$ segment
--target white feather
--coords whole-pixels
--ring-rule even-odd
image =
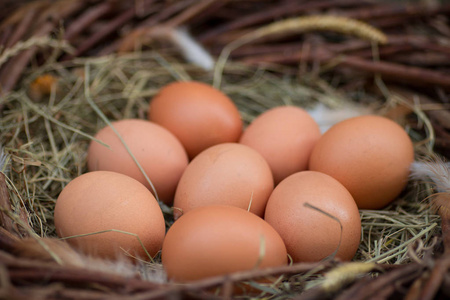
[[[131,260],[122,255],[118,255],[116,259],[112,260],[94,257],[75,251],[80,259],[77,265],[86,269],[105,272],[120,275],[120,276],[130,278],[138,276],[144,280],[145,280],[157,283],[163,283],[167,282],[167,275],[161,264],[151,263],[139,259]]]
[[[129,261],[124,259],[110,260],[96,258],[80,254],[82,262],[80,264],[83,268],[95,271],[100,271],[115,274],[126,277],[130,278],[136,276],[139,272],[137,266],[133,264]]]
[[[55,261],[62,265],[73,267],[82,268],[87,270],[104,272],[117,275],[128,278],[134,278],[139,277],[145,280],[160,283],[167,282],[167,276],[161,264],[147,262],[139,259],[131,259],[127,257],[122,252],[118,252],[115,259],[109,259],[92,256],[84,253],[71,247],[67,242],[54,238],[41,238],[29,237],[31,238],[18,239],[14,245],[14,253],[19,257],[31,259],[37,259],[45,261]]]
[[[170,32],[170,37],[173,43],[177,45],[186,59],[188,61],[208,71],[213,69],[214,65],[214,60],[210,54],[206,51],[204,47],[200,44],[188,33],[186,29],[182,28],[176,28]]]
[[[441,161],[435,162],[425,161],[427,162],[422,162],[416,161],[411,164],[411,178],[418,180],[426,181],[431,179],[435,183],[436,187],[439,192],[450,192],[450,162],[445,162]]]
[[[322,133],[326,132],[327,130],[335,124],[350,118],[363,115],[373,114],[375,112],[369,107],[356,104],[345,104],[337,108],[331,108],[321,103],[319,103],[313,108],[307,111],[318,124],[320,128]]]
[[[109,260],[91,257],[81,254],[82,262],[80,265],[84,268],[89,270],[105,272],[114,274],[129,278],[139,276],[141,279],[157,283],[163,283],[167,282],[167,275],[161,264],[157,264],[138,261],[132,262],[129,259],[121,258],[114,260]]]

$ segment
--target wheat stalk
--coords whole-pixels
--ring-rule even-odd
[[[382,44],[387,43],[387,36],[382,32],[369,24],[350,18],[338,16],[316,15],[312,16],[304,16],[286,19],[281,21],[275,22],[248,33],[230,43],[223,48],[216,65],[214,76],[214,87],[219,88],[222,74],[226,61],[232,51],[246,44],[266,36],[291,32],[327,31],[332,31],[348,35],[353,35],[363,39]]]
[[[53,39],[48,36],[42,36],[40,37],[33,37],[27,40],[18,42],[12,47],[6,48],[0,56],[0,67],[7,61],[12,57],[25,50],[29,49],[33,47],[49,47],[63,49],[69,53],[73,51],[73,49],[66,41]]]

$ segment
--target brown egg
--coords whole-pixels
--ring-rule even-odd
[[[349,190],[360,209],[379,209],[385,206],[395,199],[407,184],[410,166],[414,158],[414,151],[412,141],[402,127],[390,120],[380,116],[369,115],[352,118],[339,123],[330,128],[322,137],[316,145],[310,157],[309,168],[330,175],[339,181]]]
[[[168,205],[172,203],[177,184],[182,174],[188,163],[188,157],[181,143],[168,130],[157,124],[145,120],[135,119],[126,119],[114,122],[112,124],[122,137],[129,148],[155,187],[159,198]],[[90,144],[88,152],[88,168],[90,171],[99,170],[104,170],[118,172],[134,178],[143,184],[153,192],[150,185],[125,147],[110,126],[106,126],[94,136],[109,146],[109,148],[93,140]]]
[[[136,180],[123,174],[107,171],[97,171],[84,174],[72,180],[62,191],[57,199],[54,214],[55,227],[59,237],[67,237],[95,233],[87,236],[67,239],[70,244],[91,255],[109,258],[116,258],[118,254],[125,252],[148,260],[148,258],[138,239],[140,239],[150,255],[154,256],[161,248],[165,233],[165,221],[161,210],[155,198],[146,187]],[[125,232],[111,232],[97,233],[103,231],[107,231],[112,229]]]
[[[282,238],[289,254],[295,262],[319,261],[331,255],[337,250],[336,257],[346,261],[352,259],[358,249],[361,233],[361,223],[358,209],[350,193],[335,179],[325,174],[312,171],[303,171],[294,174],[283,180],[274,190],[268,201],[264,219],[275,228]],[[309,206],[317,208],[317,210]],[[340,243],[341,234],[342,238]]]
[[[199,153],[209,147],[217,144],[229,142],[237,142],[242,132],[242,121],[238,110],[232,101],[225,94],[209,85],[204,83],[192,81],[186,82],[175,82],[163,87],[150,103],[149,108],[148,116],[150,120],[163,126],[173,133],[182,143],[191,159]]]
[[[280,236],[267,222],[253,214],[239,208],[228,206],[215,205],[197,208],[187,213],[174,223],[167,233],[162,250],[162,263],[167,273],[169,279],[179,282],[189,282],[212,276],[223,275],[238,271],[249,270],[257,268],[273,267],[287,264],[287,255],[285,246]]]
[[[321,136],[320,128],[311,116],[307,112],[300,108],[292,106],[282,106],[268,110],[256,118],[244,131],[240,139],[240,143],[244,144],[258,151],[266,160],[271,168],[275,183],[276,184],[291,174],[307,169],[310,155],[314,146]]]
[[[208,148],[191,161],[180,179],[176,192],[174,200],[174,212],[176,219],[181,213],[185,213],[197,207],[215,204],[219,204],[230,205],[246,209],[250,206],[250,211],[259,216],[263,216],[266,203],[273,189],[273,178],[268,164],[260,154],[251,148],[247,146],[235,143],[225,143]]]

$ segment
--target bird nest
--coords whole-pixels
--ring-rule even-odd
[[[434,186],[448,184],[448,166],[442,161],[450,156],[449,134],[450,124],[449,101],[450,5],[431,1],[427,3],[399,3],[348,0],[344,1],[161,1],[157,0],[125,1],[49,1],[6,1],[4,10],[0,14],[0,135],[3,148],[0,178],[0,261],[1,297],[11,299],[77,299],[230,298],[249,298],[250,294],[233,295],[233,284],[245,283],[251,287],[251,297],[270,299],[348,299],[393,298],[422,299],[445,298],[449,296],[450,236],[445,202],[448,188]],[[373,112],[389,117],[403,126],[413,141],[417,161],[425,161],[428,172],[419,171],[396,200],[382,210],[361,210],[362,234],[360,246],[352,262],[342,262],[333,258],[314,263],[297,263],[281,267],[240,272],[181,285],[166,280],[158,254],[151,262],[130,265],[122,261],[107,261],[85,258],[79,262],[70,255],[71,251],[56,243],[53,213],[55,202],[63,187],[74,178],[85,172],[87,147],[106,119],[145,118],[150,100],[163,85],[176,80],[197,80],[216,86],[234,100],[246,125],[267,109],[281,105],[295,105],[316,113],[318,107],[326,112],[320,120],[324,126],[351,114]],[[173,222],[173,211],[161,202],[167,227]],[[278,278],[267,285],[260,280],[268,276]]]

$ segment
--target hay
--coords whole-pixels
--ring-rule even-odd
[[[51,225],[53,204],[60,191],[70,180],[86,171],[86,153],[88,145],[97,131],[112,121],[127,118],[144,118],[150,98],[156,94],[159,88],[172,81],[193,79],[210,83],[210,74],[190,65],[184,65],[171,56],[165,58],[156,52],[144,52],[117,56],[83,59],[76,59],[70,62],[60,63],[52,62],[29,72],[23,79],[22,88],[11,93],[2,99],[5,115],[1,122],[2,131],[1,136],[5,150],[10,154],[13,167],[8,175],[12,183],[18,183],[16,189],[21,192],[16,194],[13,201],[17,206],[20,202],[27,210],[30,223],[34,231],[40,235],[54,236],[54,229]],[[227,68],[223,90],[234,100],[247,124],[260,113],[274,106],[291,104],[303,107],[309,107],[318,102],[335,105],[346,100],[338,93],[334,93],[330,86],[326,90],[299,84],[294,77],[280,78],[271,72],[260,70],[255,72],[252,68],[231,64]],[[53,90],[38,102],[31,99],[29,94],[31,82],[43,74],[50,74],[58,80]]]
[[[62,63],[52,62],[28,71],[22,82],[21,87],[3,98],[4,116],[0,121],[2,143],[11,160],[11,167],[6,173],[11,194],[11,200],[16,220],[22,220],[22,226],[30,225],[30,230],[38,236],[56,237],[53,221],[53,210],[56,199],[63,187],[72,179],[86,171],[86,150],[94,134],[108,122],[125,118],[145,118],[149,101],[161,86],[173,81],[193,79],[210,83],[211,74],[200,69],[184,63],[175,57],[151,51],[116,56],[112,55],[98,58],[76,59]],[[426,199],[432,191],[422,184],[412,182],[402,197],[385,209],[378,211],[361,211],[363,236],[354,261],[399,264],[411,262],[411,252],[415,250],[413,258],[421,259],[426,249],[435,243],[434,237],[439,233],[439,217],[432,212]],[[345,94],[322,81],[299,82],[295,75],[283,77],[273,69],[258,69],[230,62],[225,67],[222,90],[234,100],[247,124],[260,113],[274,106],[292,104],[307,108],[319,103],[336,106],[352,103],[354,96]],[[43,74],[50,74],[57,79],[57,84],[51,89],[51,93],[36,101],[29,98],[30,83]],[[313,271],[309,276],[294,280],[292,285],[286,286],[286,282],[279,284],[286,289],[295,291],[306,282],[318,277]],[[171,209],[161,204],[166,216],[170,219]],[[281,293],[280,286],[271,288],[274,294]],[[259,288],[267,293],[269,289],[259,283]],[[157,256],[155,264],[161,264]],[[419,242],[421,246],[414,248]]]
[[[3,113],[0,123],[0,142],[8,156],[2,168],[10,198],[11,210],[1,208],[13,221],[21,235],[35,238],[55,262],[61,264],[60,259],[38,237],[56,237],[53,219],[55,201],[65,184],[86,171],[86,151],[96,132],[110,122],[126,118],[145,118],[149,101],[163,85],[176,80],[195,80],[218,85],[237,105],[245,124],[249,124],[256,116],[270,108],[281,105],[295,105],[309,109],[318,104],[334,108],[351,106],[355,104],[374,106],[387,115],[398,107],[406,108],[399,120],[413,139],[418,157],[432,157],[437,135],[435,131],[436,121],[414,95],[413,101],[384,82],[379,74],[413,85],[423,80],[426,87],[438,85],[448,89],[448,76],[441,76],[446,69],[440,66],[432,73],[426,69],[400,68],[379,58],[378,48],[350,40],[342,40],[344,47],[332,41],[323,43],[331,53],[309,52],[307,41],[300,51],[283,57],[283,51],[289,53],[290,45],[281,41],[284,50],[280,51],[268,44],[248,45],[258,28],[258,19],[267,21],[274,17],[270,9],[254,15],[249,3],[247,10],[237,10],[239,4],[230,3],[230,11],[242,11],[243,25],[233,21],[208,30],[203,37],[206,42],[217,34],[217,43],[212,49],[216,56],[226,49],[215,73],[186,63],[171,46],[161,49],[152,44],[144,51],[84,58],[76,57],[98,45],[100,52],[108,52],[108,48],[98,44],[101,40],[80,38],[71,40],[76,51],[60,40],[50,36],[38,37],[32,35],[0,54],[0,68],[8,63],[9,70],[14,70],[11,61],[25,51],[40,48],[45,63],[34,61],[21,71],[19,84],[8,84],[11,91],[0,96],[0,108]],[[312,299],[328,298],[340,289],[356,281],[355,288],[377,292],[379,288],[364,285],[374,276],[384,282],[400,284],[430,265],[430,256],[441,250],[441,220],[430,205],[433,186],[412,179],[406,189],[396,201],[384,209],[375,211],[361,210],[362,228],[361,242],[353,263],[345,264],[330,260],[311,264],[292,264],[278,268],[241,272],[224,277],[210,278],[192,285],[160,284],[161,261],[158,255],[150,262],[142,262],[139,279],[121,278],[81,270],[62,269],[60,265],[45,265],[41,262],[23,262],[0,251],[0,258],[10,266],[26,267],[30,281],[41,276],[66,284],[59,292],[67,297],[93,299],[104,298],[106,293],[122,295],[124,290],[129,291],[128,299],[185,295],[208,298],[213,296],[204,292],[219,285],[225,299],[236,282],[246,283],[260,292],[255,298],[284,299],[296,296]],[[180,24],[194,16],[207,18],[200,12],[215,0],[198,4],[189,1],[180,6],[159,2],[167,25]],[[375,74],[374,85],[366,78],[353,86],[351,80],[359,76],[354,70]],[[403,45],[399,37],[394,36],[391,46],[393,61],[399,58],[394,55]],[[172,210],[160,202],[168,228],[172,221]],[[48,290],[31,285],[25,289],[32,295],[44,295]],[[0,267],[0,276],[7,287],[13,275]],[[416,14],[435,14],[434,8],[413,7]],[[73,288],[73,278],[82,278],[89,288]],[[430,40],[414,39],[419,50],[427,49]],[[150,24],[160,22],[159,15],[147,9]],[[143,29],[136,26],[129,36],[134,50],[135,34]],[[114,41],[116,49],[129,44],[127,38]],[[276,279],[270,284],[261,283],[256,279],[268,276]],[[355,11],[363,16],[372,9],[355,6]],[[386,6],[384,19],[389,19],[396,10]],[[428,108],[434,113],[445,110],[445,104]],[[336,57],[319,65],[329,54]],[[286,15],[290,16],[290,7],[283,6]],[[60,59],[62,51],[73,55]],[[337,66],[344,66],[335,73],[329,73]],[[347,74],[345,66],[355,69]],[[445,260],[435,265],[447,266]],[[270,8],[273,3],[261,1]],[[234,61],[226,61],[229,54]],[[354,23],[348,28],[353,33]],[[364,62],[353,51],[365,58]],[[433,48],[443,51],[434,43]],[[392,21],[403,23],[401,18]],[[217,12],[212,4],[211,11]]]

